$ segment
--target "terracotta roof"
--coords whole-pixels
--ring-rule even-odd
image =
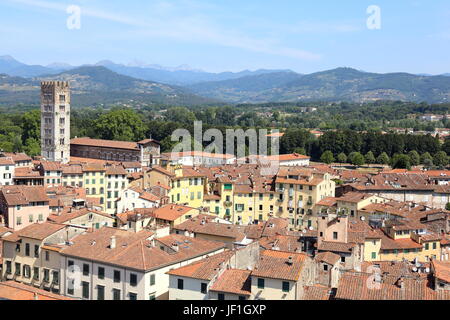
[[[4,152],[3,154],[4,156],[12,158],[14,162],[20,162],[27,161],[31,162],[32,160],[33,159],[24,153],[10,153]]]
[[[57,232],[67,227],[66,225],[49,222],[42,223],[38,223],[30,225],[2,239],[5,241],[14,242],[21,238],[29,238],[37,240],[43,240]]]
[[[242,241],[246,236],[246,227],[232,224],[227,224],[215,222],[216,217],[202,214],[195,217],[175,226],[174,229],[178,230],[191,232],[199,234],[204,234],[222,237],[229,238],[233,241],[238,242]],[[201,224],[203,220],[205,223]]]
[[[86,209],[88,208],[83,208],[78,210],[70,208],[65,208],[61,214],[59,215],[55,214],[48,216],[48,220],[56,223],[60,223],[62,224],[68,221],[87,215],[91,213],[103,216],[103,217],[108,218],[114,220],[114,217],[106,213],[94,210]]]
[[[323,199],[317,203],[315,205],[322,206],[332,207],[338,204],[337,203],[338,198],[332,197],[328,197]]]
[[[252,276],[267,278],[288,280],[291,281],[298,281],[305,262],[308,257],[305,253],[300,253],[284,252],[280,251],[266,250],[261,252],[260,258],[252,274]],[[287,263],[290,256],[292,259],[292,264]]]
[[[176,159],[184,157],[201,157],[208,158],[227,159],[231,159],[235,157],[234,155],[228,154],[224,154],[212,153],[196,151],[192,151],[188,152],[179,152],[165,153],[161,154],[171,159]]]
[[[146,140],[142,140],[136,143],[143,145],[151,143],[154,143],[159,145],[160,143],[159,141],[152,139],[144,139]]]
[[[259,241],[261,247],[268,250],[273,250],[275,247],[278,250],[286,252],[296,252],[301,251],[302,247],[302,243],[299,241],[301,237],[297,236],[279,235],[261,238]]]
[[[118,149],[122,149],[138,151],[139,150],[138,143],[134,142],[120,141],[116,141],[96,139],[86,138],[87,137],[83,138],[75,138],[70,141],[71,145],[80,145],[98,147],[111,148]]]
[[[403,239],[399,239],[395,240],[385,235],[381,238],[381,249],[384,250],[390,250],[411,249],[421,249],[423,246],[409,238]]]
[[[6,202],[8,206],[27,205],[32,202],[48,202],[49,199],[43,186],[4,186],[1,191]]]
[[[327,287],[319,285],[315,285],[313,286],[304,286],[304,295],[302,300],[329,300],[331,295],[330,296],[330,291],[331,289]]]
[[[246,270],[232,269],[227,269],[220,276],[211,287],[209,291],[217,292],[221,292],[247,296],[251,295],[251,271]]]
[[[106,174],[109,175],[127,175],[128,173],[123,166],[119,165],[113,165],[111,166],[107,166],[106,169]]]
[[[40,172],[31,168],[27,167],[16,167],[14,171],[14,179],[25,178],[39,178],[44,179],[43,175],[42,177],[40,173]]]
[[[142,168],[141,163],[136,161],[134,162],[123,162],[121,163],[124,168]]]
[[[216,254],[179,268],[171,270],[166,274],[185,277],[204,280],[212,280],[216,275],[220,268],[222,263],[226,264],[228,260],[234,255],[234,251],[224,251],[226,252]]]
[[[314,259],[317,262],[324,262],[330,265],[334,265],[339,261],[341,257],[338,255],[331,252],[321,252],[316,255]]]
[[[47,161],[43,161],[42,160],[41,165],[44,171],[62,171],[62,166],[60,162]]]
[[[155,218],[164,220],[169,221],[174,221],[179,218],[193,210],[198,210],[193,208],[185,206],[174,204],[169,204],[154,210],[153,214]]]
[[[4,282],[0,282],[0,298],[10,300],[75,300],[70,298],[56,294],[40,289],[20,283],[13,281],[8,281]]]
[[[350,253],[355,246],[355,244],[354,243],[350,243],[332,242],[322,241],[318,248],[318,250],[323,251],[339,252],[346,253]]]
[[[423,278],[419,279],[409,278],[402,279],[404,287],[402,289],[398,279],[395,284],[384,282],[380,283],[378,289],[375,282],[373,288],[367,285],[373,275],[372,274],[354,273],[344,273],[340,278],[336,295],[336,299],[355,300],[450,300],[450,292],[445,290],[436,291],[432,290],[427,280]]]
[[[15,165],[15,163],[12,159],[11,157],[0,157],[0,165],[8,166],[11,165],[11,166]]]
[[[153,246],[151,240],[153,233],[147,230],[143,230],[137,233],[114,228],[105,227],[92,233],[87,233],[79,236],[72,240],[75,244],[62,250],[61,254],[76,257],[83,259],[116,265],[137,270],[148,271],[175,264],[188,259],[191,259],[212,253],[225,247],[225,245],[220,243],[173,234],[166,237],[155,239],[155,246]],[[178,251],[171,249],[160,250],[159,243],[163,244],[166,248],[174,244],[178,244]],[[112,249],[110,247],[111,236],[116,236],[116,247]]]
[[[268,159],[270,160],[287,161],[291,161],[303,159],[303,160],[310,159],[310,157],[308,156],[302,155],[295,153],[291,154],[284,154],[276,156],[269,156]]]
[[[450,262],[446,261],[442,261],[432,260],[431,264],[434,271],[434,275],[435,277],[448,283],[450,283]]]

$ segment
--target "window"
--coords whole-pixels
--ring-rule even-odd
[[[97,285],[97,300],[105,300],[105,287],[100,285]]]
[[[333,232],[333,239],[336,240],[338,239],[338,232]]]
[[[344,263],[345,263],[346,259],[345,257],[341,257],[341,262]]]
[[[207,284],[205,283],[201,283],[201,293],[206,294],[207,292]]]
[[[11,274],[12,272],[12,265],[11,261],[6,261],[6,272],[7,274]]]
[[[98,278],[100,279],[104,279],[105,277],[105,269],[102,267],[98,267]]]
[[[326,271],[328,271],[328,265],[324,264],[323,266],[323,270]]]
[[[260,289],[264,289],[265,287],[265,281],[264,279],[258,278],[257,283],[258,288]]]
[[[179,290],[183,290],[184,288],[184,280],[182,279],[178,279],[177,283],[177,287]]]
[[[132,273],[130,275],[130,285],[134,287],[137,286],[137,275]]]
[[[29,279],[31,276],[31,267],[28,265],[24,265],[23,268],[23,275],[24,277]]]
[[[149,296],[149,300],[156,300],[156,298],[155,294],[150,294]]]
[[[39,269],[38,267],[34,267],[33,270],[33,280],[34,280],[38,281],[39,279]]]
[[[426,243],[425,246],[425,250],[429,250],[429,243]]]
[[[21,246],[19,242],[17,245],[16,243],[16,250],[15,248],[16,252],[20,252],[20,251]]]
[[[82,298],[87,299],[89,299],[89,283],[84,281],[82,283]]]
[[[68,267],[70,267],[74,265],[74,261],[70,260],[68,260]]]
[[[218,300],[225,300],[225,295],[223,293],[219,293],[218,296]]]
[[[50,270],[48,269],[44,269],[44,277],[43,281],[46,283],[48,283],[50,280]]]
[[[246,297],[244,296],[239,296],[239,298],[237,299],[242,300],[246,300]]]
[[[437,246],[436,242],[433,242],[433,249],[436,249],[437,247]]]
[[[49,254],[50,255],[49,251],[45,251],[45,260],[48,261],[50,260]],[[35,249],[35,255],[36,253],[36,247]],[[38,251],[38,248],[37,249]]]
[[[114,270],[114,281],[115,283],[119,283],[121,278],[120,271],[116,270]]]
[[[129,300],[137,300],[137,294],[133,293],[129,293]]]
[[[83,264],[83,274],[84,276],[88,276],[90,271],[89,270],[89,265],[87,264]]]
[[[150,277],[150,286],[156,285],[155,284],[155,274],[151,274]]]
[[[121,300],[121,291],[118,289],[113,289],[113,300]]]
[[[19,263],[15,263],[15,275],[20,276],[21,272],[21,264]]]
[[[289,292],[290,288],[290,283],[285,281],[283,281],[282,286],[282,291],[285,292]]]
[[[54,270],[52,273],[53,275],[53,284],[58,285],[59,285],[59,271]]]
[[[26,243],[25,246],[25,254],[26,256],[30,256],[30,247],[29,243]]]
[[[372,252],[371,257],[372,259],[376,259],[377,255],[377,253],[376,252]]]

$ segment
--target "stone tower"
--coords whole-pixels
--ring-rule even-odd
[[[58,161],[64,163],[70,162],[70,92],[69,83],[64,81],[43,81],[41,85],[41,155],[46,159],[50,161]]]

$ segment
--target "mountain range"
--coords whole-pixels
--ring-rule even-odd
[[[156,82],[137,79],[119,74],[101,66],[86,66],[65,71],[60,73],[31,78],[25,78],[0,74],[0,103],[7,104],[15,104],[19,103],[30,104],[39,104],[40,94],[40,81],[49,80],[70,81],[72,94],[72,105],[78,106],[126,103],[164,104],[183,105],[204,104],[218,102],[214,99],[206,98],[191,93],[185,88],[163,84]]]
[[[450,102],[450,74],[435,76],[426,74],[418,75],[406,73],[394,73],[380,74],[361,71],[350,68],[340,68],[309,74],[301,74],[288,70],[266,70],[214,73],[210,73],[184,66],[173,68],[167,68],[156,65],[148,65],[138,61],[125,65],[105,60],[92,65],[75,67],[65,63],[55,63],[45,66],[24,64],[9,56],[1,56],[0,61],[0,103],[39,103],[39,81],[44,80],[60,80],[71,81],[74,98],[73,105],[95,105],[134,102],[184,105],[219,103],[251,103],[317,101],[342,101],[365,102],[380,100],[397,100],[418,102],[441,103]]]

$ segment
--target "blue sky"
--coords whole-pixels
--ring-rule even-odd
[[[28,64],[46,64],[54,62],[65,62],[77,65],[107,59],[124,64],[134,60],[167,66],[189,65],[194,68],[215,72],[265,68],[274,69],[290,69],[302,73],[308,73],[345,66],[372,72],[405,72],[438,74],[450,72],[450,1],[446,0],[340,0],[175,0],[57,0],[0,0],[0,55],[8,54]],[[365,24],[369,16],[366,11],[369,5],[377,5],[381,10],[381,30],[369,30]],[[69,30],[66,25],[69,14],[65,11],[70,4],[81,7],[81,29]]]

